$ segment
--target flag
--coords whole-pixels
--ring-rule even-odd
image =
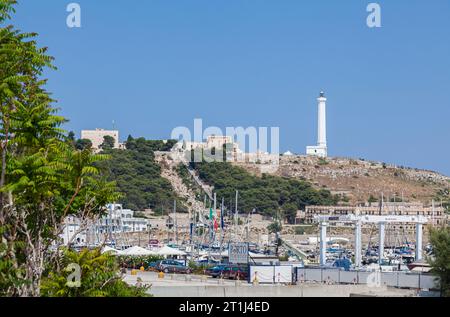
[[[219,226],[217,220],[217,218],[215,218],[214,221],[214,227],[215,231],[217,231]]]
[[[210,213],[209,220],[212,220],[213,218],[213,210],[214,209],[210,208]]]

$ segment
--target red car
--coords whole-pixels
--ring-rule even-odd
[[[236,279],[243,280],[247,280],[248,278],[248,268],[244,267],[234,266],[229,266],[231,267],[226,267],[222,272],[222,274],[223,278],[227,279],[231,279],[238,280]]]

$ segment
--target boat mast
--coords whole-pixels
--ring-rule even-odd
[[[224,235],[223,230],[224,232],[224,228],[222,220],[224,216],[223,214],[224,212],[224,197],[222,197],[221,207],[220,216],[220,247],[219,252],[220,264],[222,261],[222,250]]]
[[[238,194],[239,194],[238,190],[236,190],[235,203],[235,238],[237,242],[238,236],[238,224],[239,220],[238,213]]]
[[[177,225],[176,216],[177,218],[176,211],[176,200],[174,200],[174,205],[173,209],[174,215],[173,223],[174,235],[175,243],[178,244],[178,240]]]

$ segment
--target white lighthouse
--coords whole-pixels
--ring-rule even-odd
[[[326,102],[327,100],[323,91],[322,91],[318,99],[317,98],[318,104],[318,135],[317,146],[308,146],[306,150],[308,156],[309,155],[323,157],[327,157],[327,147],[326,124]]]

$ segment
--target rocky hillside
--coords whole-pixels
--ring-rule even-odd
[[[433,199],[448,201],[450,200],[449,192],[450,178],[435,172],[390,165],[378,162],[343,158],[331,158],[323,159],[315,157],[301,156],[281,156],[280,161],[280,167],[270,174],[286,177],[308,180],[318,188],[326,188],[336,194],[340,194],[347,198],[350,204],[367,201],[372,197],[378,199],[383,192],[385,199],[393,199],[394,195],[400,200],[403,194],[404,200],[428,203]],[[245,168],[255,174],[261,174],[261,165],[250,163],[234,163]]]
[[[178,173],[177,170],[181,163],[173,159],[169,153],[165,152],[155,152],[155,161],[160,165],[161,169],[161,177],[162,177],[169,181],[171,185],[177,196],[185,200],[189,212],[196,210],[204,210],[203,204],[198,200],[197,193],[191,188],[185,184],[185,183]]]

